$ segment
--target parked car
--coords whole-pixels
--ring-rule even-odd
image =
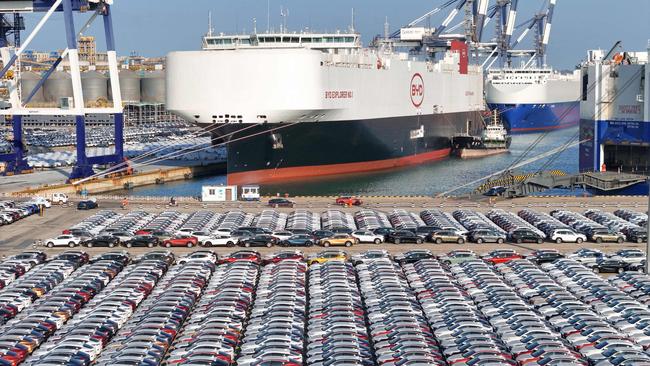
[[[167,247],[186,247],[190,248],[194,246],[198,245],[198,238],[188,235],[177,235],[170,239],[165,240],[162,244],[162,246]]]
[[[98,208],[98,205],[95,199],[89,199],[88,200],[84,200],[79,202],[77,205],[77,209],[80,210],[89,210]]]
[[[371,231],[367,230],[359,230],[352,232],[352,234],[351,235],[357,239],[359,243],[368,243],[381,244],[384,240],[384,236],[380,234],[376,234]]]
[[[588,235],[589,239],[597,243],[608,242],[613,242],[622,243],[625,241],[625,237],[620,233],[605,229],[595,229],[590,231]]]
[[[44,241],[45,245],[50,248],[58,246],[62,246],[75,247],[81,243],[81,239],[72,235],[63,234],[65,235],[60,235],[54,238],[51,238]]]
[[[473,251],[469,250],[455,250],[439,257],[439,260],[443,263],[447,265],[458,264],[479,259],[477,255]]]
[[[486,196],[492,197],[495,196],[499,196],[506,192],[506,188],[502,186],[496,186],[491,188],[486,192],[483,194]]]
[[[84,242],[83,244],[88,247],[113,247],[118,246],[120,242],[119,238],[112,235],[100,235],[95,237]]]
[[[277,208],[280,207],[288,207],[293,208],[295,203],[285,198],[274,198],[269,200],[268,205],[268,206]]]
[[[622,273],[628,269],[630,265],[623,261],[615,259],[609,258],[602,258],[597,260],[594,266],[592,266],[593,271],[597,273]]]
[[[205,247],[213,247],[220,246],[233,247],[238,243],[239,239],[239,238],[230,237],[212,236],[202,241],[201,245]]]
[[[342,196],[337,198],[335,202],[336,202],[337,205],[350,206],[358,206],[362,204],[362,202],[359,198],[351,196]]]
[[[431,259],[435,258],[432,252],[428,250],[412,250],[395,256],[395,261],[402,265],[414,263],[424,259]]]
[[[297,234],[299,235],[294,235],[286,239],[279,242],[279,245],[288,247],[289,246],[302,246],[309,247],[314,245],[315,241],[314,237],[310,235],[304,234]]]
[[[531,261],[537,264],[549,263],[554,261],[558,259],[565,258],[565,256],[558,251],[553,249],[543,249],[537,250],[532,252],[527,258]]]
[[[313,256],[308,259],[308,264],[311,265],[318,263],[322,264],[331,261],[347,261],[349,258],[346,252],[335,250],[328,250],[319,253]]]
[[[138,235],[127,241],[123,244],[128,248],[133,247],[147,247],[151,248],[159,245],[160,241],[158,237],[151,235]],[[173,240],[172,238],[167,240]]]
[[[473,230],[468,233],[467,237],[469,241],[474,242],[478,244],[487,243],[497,243],[501,244],[505,242],[507,238],[506,235],[495,230],[477,229],[478,230]]]
[[[489,263],[494,264],[502,263],[506,263],[512,260],[523,259],[523,256],[512,250],[497,250],[499,251],[494,251],[483,257],[484,260]]]
[[[550,239],[558,243],[568,242],[575,243],[579,244],[587,240],[586,236],[584,234],[578,233],[568,229],[557,229],[550,235]]]
[[[246,247],[273,247],[277,242],[277,238],[267,234],[258,235],[240,240],[239,245]]]
[[[63,204],[68,203],[68,197],[66,194],[62,193],[54,193],[52,196],[51,201],[52,203],[57,204]]]
[[[646,255],[643,251],[636,249],[624,249],[616,252],[611,257],[611,259],[616,260],[622,261],[630,265],[637,264],[637,265],[646,259]]]
[[[407,243],[413,243],[420,244],[424,242],[424,238],[421,236],[416,234],[412,231],[408,230],[398,230],[388,234],[386,241],[392,243],[396,244]]]
[[[325,247],[336,246],[343,246],[350,247],[356,243],[357,239],[351,235],[345,234],[335,234],[335,235],[321,239],[320,241],[321,245]]]
[[[463,235],[451,230],[437,230],[428,235],[427,240],[428,241],[440,244],[444,242],[449,242],[461,244],[465,243],[466,239]]]
[[[544,239],[542,236],[531,230],[522,229],[513,231],[509,234],[509,238],[512,242],[519,243],[525,243],[523,242],[531,243],[535,243],[539,244],[543,243]]]

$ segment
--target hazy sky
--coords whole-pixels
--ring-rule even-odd
[[[161,56],[172,50],[192,50],[200,48],[200,36],[207,32],[208,12],[212,10],[213,26],[216,32],[251,32],[253,28],[253,18],[257,18],[257,28],[260,33],[267,29],[267,0],[114,0],[114,22],[118,54],[125,55],[133,51],[146,56]],[[626,50],[646,50],[650,36],[650,0],[558,0],[552,29],[551,42],[548,52],[548,62],[558,68],[571,68],[585,58],[587,49],[601,48],[609,49],[616,40],[622,40]],[[278,31],[281,23],[280,8],[288,9],[287,23],[289,30],[297,31],[307,27],[314,30],[325,31],[346,30],[350,24],[351,8],[355,9],[357,30],[362,34],[365,44],[376,34],[383,34],[384,22],[386,15],[393,31],[446,1],[440,0],[337,0],[319,1],[297,0],[270,0],[270,11],[271,27]],[[61,14],[57,14],[31,45],[29,49],[52,50],[65,48],[65,39]],[[517,24],[524,22],[540,9],[545,0],[520,0]],[[103,29],[98,22],[87,34],[102,35]],[[28,29],[35,24],[40,14],[26,17]],[[442,22],[446,12],[433,17],[431,23],[435,25]],[[89,14],[82,14],[77,17],[79,23],[83,23]],[[460,13],[452,26],[462,19]],[[528,37],[531,41],[534,35],[532,31]],[[494,30],[492,22],[488,29]]]

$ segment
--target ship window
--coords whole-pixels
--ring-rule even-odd
[[[200,117],[200,115],[194,115],[195,119],[199,119]]]
[[[225,118],[229,118],[230,116],[231,115],[227,114],[226,113]]]
[[[275,40],[273,41],[280,43],[278,42],[282,42],[282,37],[275,37]]]
[[[312,39],[312,42],[315,43],[322,43],[323,41],[323,39],[319,37],[316,37]]]
[[[345,42],[351,43],[354,42],[354,37],[346,37],[345,40]]]
[[[251,42],[250,39],[243,39],[239,41],[241,42],[239,43],[246,45],[250,45]]]
[[[212,118],[215,119],[218,117],[216,115],[212,115]]]
[[[334,37],[324,37],[324,41],[327,43],[333,43],[334,41]]]
[[[589,82],[587,73],[582,77],[582,99],[583,101],[587,101],[588,97],[588,82]]]
[[[312,39],[310,38],[305,38],[307,37],[301,39],[302,43],[311,43]]]

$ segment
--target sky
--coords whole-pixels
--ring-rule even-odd
[[[212,11],[212,21],[215,32],[234,33],[252,33],[254,17],[257,21],[257,31],[262,32],[267,29],[267,14],[270,14],[270,27],[278,31],[282,22],[281,9],[285,9],[287,26],[290,31],[299,31],[307,27],[315,31],[326,31],[347,30],[351,22],[351,8],[355,9],[355,26],[366,44],[377,34],[382,34],[386,16],[393,31],[442,4],[445,0],[329,0],[323,1],[298,0],[114,0],[114,24],[118,55],[127,55],[133,51],[144,56],[164,56],[170,51],[200,49],[201,37],[208,29],[208,13]],[[558,0],[556,7],[547,59],[549,64],[560,69],[571,69],[585,58],[587,49],[608,49],[618,40],[622,40],[625,50],[636,51],[646,50],[650,39],[650,0]],[[55,14],[28,49],[48,51],[65,48],[65,35],[61,14]],[[541,9],[545,0],[520,0],[517,24],[523,23]],[[104,49],[102,22],[97,22],[86,34],[99,36],[98,50]],[[42,13],[25,16],[28,30],[35,25]],[[440,24],[448,12],[442,12],[430,20],[432,25]],[[78,14],[77,19],[78,27],[88,18],[89,14]],[[527,39],[532,40],[535,34],[531,31]],[[462,20],[460,14],[452,25]],[[492,22],[488,27],[492,31],[494,27]]]

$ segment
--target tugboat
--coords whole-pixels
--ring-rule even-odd
[[[492,111],[492,117],[490,123],[486,125],[481,135],[477,136],[470,135],[466,133],[454,136],[452,139],[453,154],[463,159],[478,158],[500,154],[508,152],[511,142],[511,137],[506,129],[500,120],[498,111]]]

